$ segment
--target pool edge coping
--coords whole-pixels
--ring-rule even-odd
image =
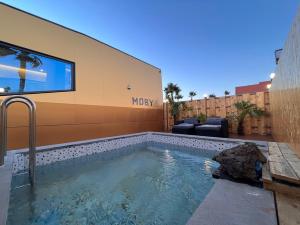
[[[240,144],[248,142],[252,142],[256,144],[261,147],[267,147],[268,145],[268,141],[249,140],[239,139],[227,138],[213,137],[201,136],[193,135],[177,134],[162,132],[153,132],[149,131],[151,132],[142,132],[130,134],[98,138],[79,141],[69,142],[57,144],[47,145],[40,146],[36,147],[36,151],[39,152],[50,150],[50,149],[53,150],[64,147],[70,147],[82,145],[108,141],[121,139],[146,135],[157,135],[173,137],[180,137],[190,139],[194,139],[210,141],[222,142],[233,143],[240,143]],[[14,153],[24,153],[28,152],[28,148],[19,148],[21,149],[17,149],[9,150],[9,152]]]

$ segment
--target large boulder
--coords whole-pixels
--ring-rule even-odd
[[[259,182],[261,174],[261,164],[266,162],[266,158],[254,143],[246,143],[223,151],[214,156],[212,159],[220,163],[220,167],[212,174],[216,178],[227,178],[233,180],[240,181],[244,181],[248,183],[254,182],[255,183]]]

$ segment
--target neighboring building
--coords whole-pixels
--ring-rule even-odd
[[[88,36],[7,5],[0,2],[0,96],[0,101],[7,95],[23,93],[36,102],[37,106],[37,145],[44,145],[53,144],[146,131],[161,131],[163,127],[163,106],[161,70],[130,55]],[[8,140],[9,148],[18,148],[27,146],[28,134],[27,110],[22,105],[12,105],[9,110],[8,133]]]
[[[257,92],[263,92],[268,91],[268,87],[267,89],[268,84],[271,84],[271,81],[262,81],[264,82],[260,82],[257,84],[250,85],[244,86],[239,86],[235,88],[235,94],[238,95],[245,94],[250,93],[248,94],[253,94]]]

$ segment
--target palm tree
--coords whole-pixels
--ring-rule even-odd
[[[2,45],[0,47],[0,56],[15,55],[17,60],[19,61],[19,70],[18,72],[20,80],[19,85],[19,91],[20,93],[24,92],[26,79],[26,68],[28,63],[32,65],[30,66],[33,68],[39,67],[38,66],[42,65],[42,62],[40,58],[34,55],[33,55],[29,52],[21,50],[22,51],[18,51],[9,47]]]
[[[167,100],[168,100],[170,107],[170,112],[173,117],[174,121],[174,124],[177,120],[177,118],[180,112],[180,110],[185,108],[185,103],[179,101],[184,97],[180,94],[181,90],[177,84],[169,83],[164,89],[165,95]]]
[[[189,98],[190,96],[191,101],[193,101],[193,97],[197,95],[198,94],[194,91],[190,91],[189,94]]]
[[[174,99],[175,98],[177,102],[184,97],[180,94],[179,94],[175,95]]]
[[[265,111],[259,108],[255,105],[251,103],[248,101],[241,101],[234,104],[237,110],[237,115],[234,117],[237,119],[238,125],[238,130],[237,130],[239,135],[244,135],[244,129],[243,125],[245,117],[247,116],[254,117],[259,117],[265,114]]]
[[[164,87],[165,96],[166,94],[166,99],[169,100],[174,101],[175,97],[175,95],[176,95],[182,90],[176,85],[178,84],[169,83],[165,89]]]
[[[209,98],[215,98],[217,96],[214,94],[209,94]]]
[[[19,60],[20,65],[19,70],[20,83],[19,84],[19,91],[20,93],[24,92],[26,79],[26,67],[28,63],[31,64],[32,68],[35,68],[40,66],[41,64],[42,66],[42,61],[37,56],[33,56],[28,52],[24,51],[20,51],[16,56],[16,59]]]
[[[225,90],[224,93],[225,96],[227,96],[231,93],[229,91]]]

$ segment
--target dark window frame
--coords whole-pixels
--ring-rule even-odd
[[[33,91],[25,92],[25,91],[21,93],[20,92],[16,92],[0,93],[0,96],[20,95],[35,94],[51,93],[62,92],[71,92],[76,91],[75,68],[75,62],[61,58],[44,53],[30,49],[16,45],[2,41],[0,39],[0,44],[6,45],[9,47],[15,48],[19,50],[22,50],[27,51],[33,54],[39,55],[40,56],[45,57],[59,61],[66,63],[69,63],[71,66],[71,89],[65,90],[58,90],[38,91]]]

